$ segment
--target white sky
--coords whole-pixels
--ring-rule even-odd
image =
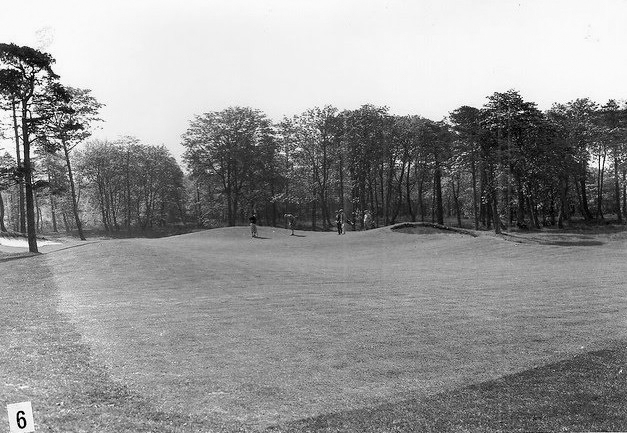
[[[95,97],[107,106],[101,111],[104,122],[93,138],[113,140],[122,135],[134,135],[146,144],[165,144],[177,158],[184,151],[179,141],[193,115],[237,105],[259,108],[274,120],[300,113],[309,108],[330,104],[342,109],[354,109],[365,103],[388,106],[393,114],[418,114],[437,121],[461,105],[483,106],[488,95],[513,88],[542,109],[580,97],[589,97],[599,103],[627,97],[627,0],[395,0],[75,0],[1,0],[0,5],[0,41],[42,48],[56,58],[55,70],[65,85],[91,89]]]

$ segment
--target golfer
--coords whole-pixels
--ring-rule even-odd
[[[249,218],[250,227],[251,231],[252,238],[256,238],[257,236],[257,225],[256,227],[257,220],[256,215],[254,212]]]
[[[372,216],[369,210],[366,210],[364,214],[364,229],[367,230],[371,228],[372,222]]]
[[[343,211],[343,209],[339,209],[336,214],[336,223],[338,234],[339,235],[343,234],[344,232],[345,215]]]
[[[287,221],[288,227],[291,231],[291,236],[295,235],[294,234],[295,226],[295,221],[296,217],[293,215],[289,213],[288,213],[283,216],[285,217]]]

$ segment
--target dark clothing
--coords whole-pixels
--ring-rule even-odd
[[[252,224],[256,224],[257,220],[256,216],[254,215],[253,215],[249,217],[249,222]]]
[[[341,211],[336,214],[336,222],[337,230],[339,235],[343,234],[343,226],[345,218],[345,216],[343,212]]]

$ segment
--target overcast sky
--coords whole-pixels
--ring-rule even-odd
[[[366,103],[388,106],[393,114],[417,114],[437,121],[461,105],[482,106],[490,94],[516,88],[526,100],[536,102],[541,109],[548,109],[553,102],[564,102],[587,96],[599,103],[627,97],[627,0],[517,0],[377,0],[101,0],[25,0],[0,2],[0,42],[28,45],[47,51],[56,59],[55,70],[65,85],[91,89],[95,97],[105,105],[101,129],[93,137],[112,140],[122,135],[133,135],[146,144],[165,145],[179,158],[183,150],[179,141],[193,115],[237,105],[258,108],[277,121],[316,106],[333,105],[341,109],[354,109]]]

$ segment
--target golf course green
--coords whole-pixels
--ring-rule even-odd
[[[600,389],[611,380],[624,381],[618,370],[627,338],[627,300],[624,278],[627,273],[627,235],[622,232],[587,234],[476,235],[434,229],[382,228],[365,232],[296,232],[296,236],[281,228],[259,227],[259,238],[252,239],[247,227],[230,227],[159,239],[102,240],[47,250],[41,255],[0,262],[0,382],[0,405],[31,400],[37,431],[282,431],[492,431],[520,428],[627,428],[627,419],[621,414],[602,424],[610,412],[598,404],[595,421],[571,411],[557,416],[546,409],[561,402],[544,401],[538,410],[536,399],[545,391],[538,381],[558,371],[571,374],[578,359],[606,353],[612,359],[598,365],[585,358],[581,387]],[[584,406],[591,401],[570,377],[567,384],[551,383],[553,391]],[[514,378],[517,385],[498,388],[498,409],[486,401],[469,408],[469,401],[506,378]],[[612,378],[586,375],[611,362]],[[475,424],[484,409],[497,424]],[[429,416],[439,410],[448,424]],[[534,383],[539,389],[517,400]],[[528,417],[512,411],[529,408]],[[600,391],[603,397],[614,398],[612,391]]]

